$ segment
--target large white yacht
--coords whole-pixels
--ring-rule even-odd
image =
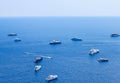
[[[94,48],[89,51],[89,55],[93,55],[99,53],[99,49],[96,49]]]
[[[52,40],[49,44],[61,44],[61,42],[56,40]]]
[[[48,81],[54,80],[58,78],[58,75],[50,75],[45,79]]]

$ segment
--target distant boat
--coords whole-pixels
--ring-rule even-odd
[[[58,78],[58,75],[50,75],[45,79],[48,81],[54,80]]]
[[[111,37],[119,37],[120,35],[118,34],[111,34]]]
[[[82,39],[78,38],[73,38],[70,40],[75,41],[82,41]]]
[[[15,38],[14,42],[15,41],[16,42],[20,42],[22,40],[19,38]]]
[[[43,60],[43,57],[37,57],[34,61],[34,63],[37,63]]]
[[[17,36],[17,33],[9,33],[8,36]]]
[[[34,55],[34,53],[30,52],[24,52],[24,54],[29,55]]]
[[[54,40],[49,43],[50,44],[61,44],[61,42],[56,40]]]
[[[98,62],[108,62],[109,60],[105,58],[102,58],[98,59]]]
[[[38,66],[35,66],[34,70],[36,71],[40,70],[42,66],[40,65],[36,65]]]
[[[95,48],[91,49],[89,52],[89,55],[93,55],[99,53],[99,49],[93,49]]]

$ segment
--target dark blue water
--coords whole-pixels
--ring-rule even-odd
[[[48,75],[52,74],[56,74],[60,77],[56,80],[49,83],[119,83],[120,81],[120,37],[115,38],[111,38],[110,35],[112,33],[119,33],[120,35],[120,17],[43,17],[29,18],[25,17],[27,18],[0,18],[0,83],[48,83],[45,79]],[[36,73],[34,71],[34,67],[36,64],[32,61],[37,57],[42,55],[43,56],[50,56],[54,59],[50,59],[44,58],[42,62],[39,63],[39,65],[42,65],[42,69]],[[13,32],[18,33],[18,37],[19,37],[23,40],[20,42],[14,42],[14,38],[17,38],[15,37],[8,37],[7,34]],[[88,51],[92,48],[96,48],[100,49],[100,53],[96,55],[92,56],[88,55]],[[54,39],[59,40],[63,43],[60,45],[49,45],[49,42]],[[109,62],[105,63],[100,63],[96,60],[101,57],[109,58]],[[79,37],[84,40],[81,42],[74,42],[70,40],[73,37]],[[33,54],[24,54],[24,52],[29,52]]]

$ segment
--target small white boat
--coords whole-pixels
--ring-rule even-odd
[[[17,36],[17,33],[9,33],[8,36]]]
[[[50,44],[61,44],[61,42],[56,40],[54,40],[49,43]]]
[[[38,66],[35,66],[34,70],[36,71],[40,70],[42,66],[40,65],[36,65]]]
[[[107,62],[110,61],[106,58],[99,58],[98,61],[101,62]]]
[[[48,81],[54,80],[58,78],[58,75],[50,75],[45,79]]]
[[[99,49],[93,49],[95,48],[91,49],[89,52],[89,55],[91,55],[99,53]]]
[[[15,38],[14,42],[15,41],[16,42],[20,42],[22,40],[19,38]]]

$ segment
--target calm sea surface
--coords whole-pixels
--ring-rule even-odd
[[[40,17],[32,18],[26,17],[27,18],[22,18],[18,17],[20,18],[0,18],[0,83],[48,83],[45,79],[48,75],[52,74],[56,74],[58,75],[58,79],[50,82],[51,83],[120,83],[120,37],[115,38],[111,38],[110,35],[112,33],[116,33],[120,34],[120,17]],[[33,63],[34,58],[39,57],[40,56],[50,56],[54,58],[52,59],[44,58],[41,62],[37,64]],[[14,32],[18,34],[18,36],[23,40],[20,42],[14,42],[15,37],[8,37],[7,34]],[[92,48],[96,48],[100,49],[100,53],[93,56],[88,55],[88,51]],[[49,41],[56,39],[54,40],[59,40],[63,43],[60,45],[49,45]],[[100,63],[96,60],[100,58],[101,57],[108,58],[109,62],[104,63]],[[81,42],[74,42],[69,39],[73,38],[74,37],[79,37],[84,40]],[[40,65],[43,67],[38,72],[34,72],[34,66],[36,65]]]

